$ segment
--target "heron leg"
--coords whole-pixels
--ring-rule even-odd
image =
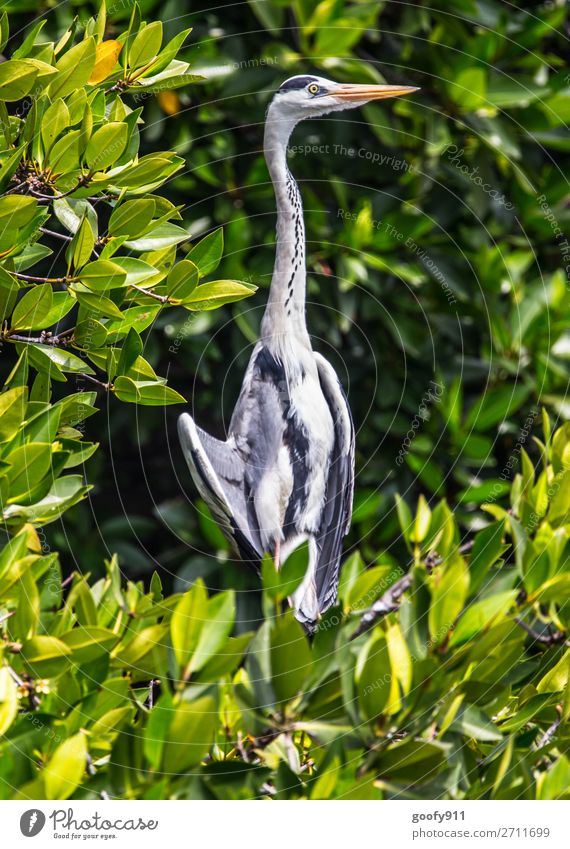
[[[275,543],[274,560],[275,567],[279,570],[280,566],[280,545],[281,543],[280,536],[278,536]]]

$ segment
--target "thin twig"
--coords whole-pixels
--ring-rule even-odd
[[[142,294],[150,297],[163,303],[167,303],[169,299],[168,296],[164,296],[145,289],[135,284],[130,283],[129,286]]]
[[[88,374],[84,373],[77,373],[76,377],[84,378],[88,380],[102,388],[106,391],[109,391],[111,387],[111,383],[105,383],[98,379]]]
[[[570,641],[565,641],[565,634],[559,631],[551,632],[547,634],[540,633],[536,631],[519,617],[515,617],[515,622],[532,637],[534,641],[550,646],[556,645],[565,642],[566,645],[570,645]]]
[[[9,673],[16,684],[21,687],[25,687],[26,685],[24,681],[15,671],[12,667],[8,665],[8,669]]]
[[[48,236],[69,242],[73,237],[63,234],[57,232],[44,227],[40,227],[40,231],[44,234]]]
[[[402,595],[412,585],[412,574],[411,569],[390,587],[363,615],[357,628],[350,637],[351,640],[359,636],[373,626],[378,619],[398,609]],[[427,554],[426,562],[430,570],[443,562],[443,558]],[[469,541],[458,548],[460,554],[468,553],[473,548],[473,542]]]
[[[537,749],[540,749],[546,746],[551,740],[555,734],[562,721],[562,717],[560,715],[551,725],[542,736],[538,741],[536,745]]]
[[[76,278],[69,277],[53,278],[48,278],[28,275],[13,271],[11,274],[17,278],[20,279],[33,282],[48,283],[66,283],[73,282]]]
[[[10,611],[0,616],[0,624],[1,624],[6,621],[14,615],[16,611],[14,610],[15,611]]]

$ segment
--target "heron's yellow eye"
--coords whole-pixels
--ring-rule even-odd
[[[313,83],[308,86],[308,92],[314,95],[319,91],[319,87],[317,84]]]

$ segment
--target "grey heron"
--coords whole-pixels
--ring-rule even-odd
[[[264,153],[275,194],[277,209],[276,257],[266,309],[261,324],[260,337],[253,350],[225,441],[217,440],[197,426],[188,412],[179,416],[179,438],[196,487],[240,557],[259,565],[264,553],[271,553],[278,567],[302,542],[308,542],[309,560],[305,577],[291,599],[297,618],[311,631],[322,612],[336,601],[343,537],[348,531],[351,519],[354,479],[354,430],[349,405],[336,373],[324,357],[313,350],[305,319],[306,279],[304,223],[300,191],[287,165],[287,145],[293,129],[301,120],[359,106],[371,101],[409,94],[417,89],[408,86],[340,84],[314,75],[297,75],[284,82],[273,98],[267,111],[264,138]]]

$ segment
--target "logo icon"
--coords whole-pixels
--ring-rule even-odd
[[[35,809],[31,809],[22,814],[20,821],[20,829],[23,835],[29,837],[37,836],[42,830],[45,824],[46,820],[45,814],[41,810]]]

